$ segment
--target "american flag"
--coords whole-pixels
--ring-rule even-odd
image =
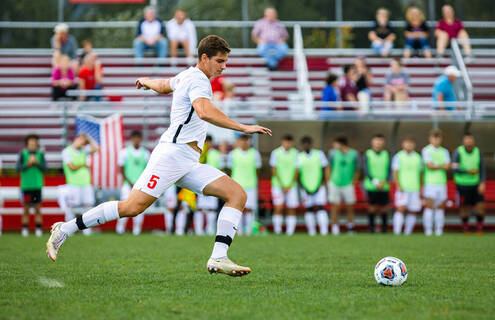
[[[93,185],[102,188],[119,188],[122,182],[119,171],[118,160],[118,153],[124,147],[123,138],[123,131],[122,118],[118,113],[109,117],[103,119],[99,119],[89,116],[78,116],[76,119],[76,134],[83,133],[89,136],[99,144],[100,150],[91,156],[91,162],[90,167]]]

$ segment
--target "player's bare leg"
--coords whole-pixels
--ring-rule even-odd
[[[67,222],[58,222],[52,225],[51,231],[51,235],[46,245],[49,258],[55,261],[57,257],[60,248],[67,238],[77,231],[100,225],[110,221],[115,220],[121,217],[134,217],[141,213],[151,205],[156,199],[156,198],[138,190],[133,189],[127,199],[123,201],[111,201],[103,203],[79,216]]]
[[[250,268],[241,266],[234,263],[227,257],[227,252],[231,244],[239,225],[247,198],[246,193],[240,185],[227,176],[222,176],[206,186],[203,191],[204,195],[217,197],[227,201],[219,214],[217,224],[217,230],[214,247],[210,258],[207,263],[207,270],[211,273],[222,273],[231,276],[241,276],[249,274],[251,270]]]

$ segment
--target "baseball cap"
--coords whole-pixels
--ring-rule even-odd
[[[447,67],[446,67],[444,71],[444,74],[448,76],[451,75],[456,77],[460,77],[461,76],[461,72],[459,70],[456,66],[451,65]]]

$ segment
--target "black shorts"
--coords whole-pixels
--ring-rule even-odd
[[[368,201],[370,205],[374,205],[385,206],[389,204],[390,200],[388,191],[368,191],[367,193],[368,197]]]
[[[21,191],[21,202],[23,205],[27,204],[32,205],[41,203],[42,199],[41,193],[41,189],[39,190],[31,190]]]
[[[473,206],[480,202],[484,202],[484,198],[483,195],[478,192],[478,185],[470,186],[466,186],[456,185],[458,193],[458,199],[461,206]]]

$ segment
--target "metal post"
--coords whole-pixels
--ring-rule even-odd
[[[437,20],[435,16],[435,0],[428,0],[428,14],[429,20],[433,21]]]
[[[343,15],[342,0],[336,0],[335,5],[335,9],[336,21],[341,22],[343,21]],[[343,47],[343,40],[342,31],[341,27],[338,27],[336,31],[336,39],[338,49]]]
[[[58,0],[58,21],[60,22],[64,21],[64,4],[65,0]]]
[[[249,46],[249,31],[247,26],[244,26],[242,30],[242,39],[243,47],[246,48]],[[247,21],[249,20],[248,7],[248,1],[250,0],[242,0],[242,19],[243,21]]]

